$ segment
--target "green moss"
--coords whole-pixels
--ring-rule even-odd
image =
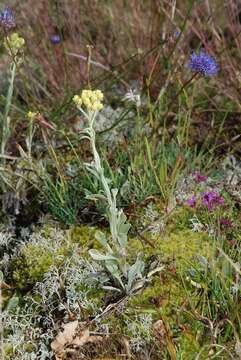
[[[151,313],[153,316],[153,320],[164,319],[171,331],[171,336],[177,340],[179,353],[184,359],[191,360],[196,356],[202,347],[202,343],[205,339],[196,339],[196,335],[201,323],[193,318],[187,318],[184,313],[179,311],[185,303],[187,308],[189,301],[192,301],[186,291],[183,282],[186,276],[186,272],[196,260],[196,255],[208,256],[210,252],[210,240],[207,234],[203,233],[195,233],[190,230],[180,230],[170,234],[159,236],[150,234],[148,240],[155,245],[155,250],[149,246],[146,247],[145,255],[150,257],[153,253],[159,255],[159,260],[164,263],[165,269],[157,276],[153,277],[150,284],[145,289],[130,300],[128,306],[135,311],[142,313]],[[144,249],[136,239],[131,242],[132,251],[136,253]],[[181,331],[182,327],[185,331]]]
[[[132,302],[136,304],[144,305],[153,304],[153,301],[157,302],[164,310],[166,302],[168,307],[173,306],[180,306],[185,299],[186,295],[183,285],[182,279],[186,276],[186,271],[196,259],[196,255],[208,256],[210,246],[208,240],[208,236],[204,233],[195,233],[189,230],[181,231],[164,236],[150,235],[149,239],[156,248],[146,247],[145,256],[158,255],[160,262],[164,264],[165,270],[160,275],[160,277],[154,277],[151,284],[139,295],[136,295]],[[142,245],[136,240],[131,241],[131,251],[136,254],[143,249]]]
[[[4,345],[3,352],[4,350],[4,358],[7,360],[11,360],[16,358],[16,351],[11,343],[6,343],[8,344]],[[26,343],[22,345],[19,345],[23,347],[23,351],[26,353],[31,353],[35,351],[36,349],[36,348],[33,344],[29,343]]]
[[[147,287],[140,293],[131,299],[129,305],[137,309],[144,312],[151,313],[157,318],[161,315],[170,317],[171,322],[173,314],[176,322],[176,309],[181,306],[184,301],[186,297],[185,291],[177,276],[167,269],[163,275],[159,276],[153,277],[151,284]]]
[[[10,343],[8,343],[4,345],[3,349],[4,357],[6,360],[13,359],[14,353],[13,345]]]
[[[21,258],[18,258],[13,264],[15,268],[13,272],[13,279],[15,283],[18,287],[23,287],[27,285],[33,284],[38,281],[42,280],[45,273],[49,270],[50,266],[55,263],[54,256],[51,252],[48,252],[44,249],[39,246],[30,244],[24,248],[21,254]]]
[[[186,267],[189,262],[197,255],[204,255],[209,254],[209,249],[210,247],[208,235],[204,233],[195,233],[190,230],[184,230],[177,233],[173,233],[167,236],[160,240],[158,246],[165,257],[167,257],[175,259],[178,268]]]
[[[94,240],[95,242],[95,236],[96,228],[92,227],[82,226],[75,226],[70,230],[70,234],[71,240],[75,243],[77,243],[82,246],[89,246]]]
[[[143,253],[144,257],[149,257],[153,255],[159,255],[161,261],[165,262],[170,261],[175,261],[175,264],[178,270],[186,267],[188,263],[190,263],[196,255],[205,255],[209,254],[210,250],[210,239],[206,233],[201,233],[193,232],[190,230],[184,230],[163,236],[159,235],[148,234],[144,237],[148,237],[148,241],[153,244],[152,248],[147,242],[145,247],[138,239],[131,239],[129,243],[129,251],[135,255],[139,252]]]

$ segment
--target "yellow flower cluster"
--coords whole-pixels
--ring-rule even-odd
[[[80,96],[79,95],[75,95],[73,99],[73,100],[77,107],[79,107],[83,105],[90,111],[97,111],[102,109],[103,107],[102,101],[104,97],[102,92],[99,90],[91,91],[93,90],[83,90]]]
[[[18,52],[24,45],[25,44],[25,40],[16,33],[12,33],[11,35],[7,37],[4,41],[4,44],[6,48],[9,52],[11,54],[15,56]]]

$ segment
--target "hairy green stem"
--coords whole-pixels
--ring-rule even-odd
[[[93,127],[94,121],[94,120],[96,116],[96,111],[94,114],[90,114],[88,117],[89,121],[89,133],[91,146],[94,158],[95,168],[97,170],[99,177],[99,179],[103,188],[108,203],[109,211],[109,215],[110,229],[113,242],[115,246],[118,246],[118,240],[117,221],[117,217],[118,211],[116,207],[116,199],[108,184],[108,182],[104,174],[104,171],[101,165],[100,157],[96,147],[95,138],[96,140],[95,131]]]

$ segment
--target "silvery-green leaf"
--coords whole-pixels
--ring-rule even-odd
[[[118,225],[125,224],[125,223],[127,219],[127,218],[123,211],[121,210],[120,209],[118,216]]]
[[[121,247],[124,249],[127,243],[127,235],[125,234],[118,234],[118,241]]]
[[[127,219],[125,214],[124,214],[122,210],[120,211],[119,212],[117,222],[118,240],[119,243],[122,248],[123,248],[126,246],[127,240],[127,234],[130,228],[130,224],[126,223],[125,224],[126,219]]]
[[[86,164],[87,170],[98,179],[99,179],[99,174],[96,170],[96,169],[91,166],[89,165],[91,164]]]
[[[105,235],[102,231],[98,230],[95,232],[95,236],[96,240],[97,240],[104,246],[108,245],[107,244],[107,240]]]
[[[114,198],[116,198],[116,197],[118,193],[118,189],[114,188],[113,190],[112,188],[112,193]]]
[[[128,286],[127,286],[129,290],[130,290],[132,286],[134,281],[139,277],[142,277],[143,269],[144,271],[144,266],[145,266],[143,261],[139,259],[137,259],[135,263],[131,266],[128,272]]]
[[[127,289],[127,291],[131,293],[135,293],[142,289],[144,286],[146,282],[146,279],[141,279],[137,280],[132,286],[131,289]]]
[[[109,286],[102,286],[103,289],[112,291],[116,291],[121,293],[121,290],[115,287]]]
[[[119,232],[123,234],[127,234],[131,226],[130,224],[126,223],[124,225],[124,223],[120,225],[119,228]]]
[[[97,232],[96,230],[95,236],[96,240],[106,249],[107,249],[110,254],[112,252],[112,250],[109,245],[107,241],[106,237],[104,233],[98,230]]]
[[[88,194],[90,195],[86,195],[85,198],[88,200],[95,200],[93,201],[98,200],[102,200],[102,201],[104,200],[105,202],[106,199],[104,195],[100,194]]]
[[[4,278],[3,272],[1,270],[0,272],[0,282],[2,282]]]
[[[117,279],[123,289],[125,288],[121,278],[121,275],[119,271],[118,266],[115,262],[111,261],[106,261],[105,265],[107,269],[115,279]]]
[[[105,179],[107,183],[107,184],[111,184],[112,180],[108,178],[105,177]]]
[[[98,251],[94,249],[90,249],[92,250],[89,250],[89,253],[91,257],[95,260],[101,261],[112,260],[116,260],[116,257],[112,256],[114,255],[108,254],[102,254]]]
[[[108,271],[114,276],[116,276],[116,274],[119,274],[118,267],[118,265],[113,261],[106,261],[105,265]]]
[[[162,271],[165,267],[163,266],[159,266],[161,267],[158,267],[152,270],[147,274],[147,278],[149,278],[154,275],[154,274]]]

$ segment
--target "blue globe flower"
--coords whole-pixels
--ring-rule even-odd
[[[192,53],[189,60],[188,66],[192,72],[200,73],[202,75],[211,77],[212,76],[216,75],[219,69],[218,65],[215,59],[207,54],[204,50],[202,50],[198,53]]]
[[[5,28],[8,29],[15,27],[16,23],[15,22],[15,18],[13,12],[8,7],[0,12],[0,25]]]
[[[60,43],[61,41],[61,39],[59,35],[57,34],[53,35],[50,37],[50,39],[52,44],[56,45]]]

